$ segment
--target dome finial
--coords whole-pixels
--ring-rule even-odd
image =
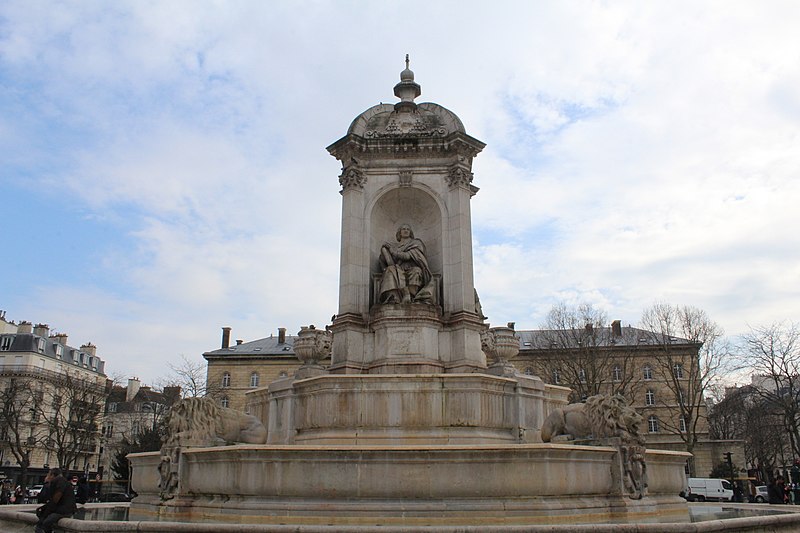
[[[394,87],[394,94],[402,100],[395,105],[396,111],[412,111],[416,109],[416,105],[413,100],[422,93],[419,85],[414,82],[414,74],[409,67],[410,61],[409,54],[405,54],[405,64],[406,68],[400,74],[400,82]]]

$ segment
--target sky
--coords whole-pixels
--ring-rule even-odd
[[[220,347],[221,326],[233,327],[232,338],[248,341],[309,324],[324,325],[337,310],[341,204],[338,163],[324,148],[344,135],[352,119],[372,105],[396,102],[393,92],[407,52],[423,95],[416,102],[434,101],[458,114],[470,135],[488,144],[472,165],[479,192],[472,200],[474,275],[484,311],[495,326],[514,320],[518,329],[537,329],[553,305],[589,303],[626,324],[637,325],[643,309],[658,301],[700,307],[733,338],[754,326],[800,318],[800,178],[800,3],[793,1],[530,2],[424,1],[72,1],[5,0],[0,7],[0,305],[9,320],[41,322],[69,335],[69,345],[94,342],[110,376],[160,382],[181,356],[202,363],[201,353]]]

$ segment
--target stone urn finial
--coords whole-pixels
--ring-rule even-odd
[[[519,341],[515,334],[513,327],[495,327],[481,332],[481,348],[491,362],[488,368],[490,374],[505,376],[513,376],[517,369],[508,361],[519,353]]]
[[[294,343],[294,350],[296,357],[304,364],[295,374],[295,378],[302,379],[324,373],[324,368],[319,362],[329,356],[331,352],[332,342],[332,336],[330,332],[326,330],[316,329],[314,325],[302,326]]]

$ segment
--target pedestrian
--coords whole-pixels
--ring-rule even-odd
[[[770,504],[784,504],[784,485],[783,478],[779,476],[774,480],[769,483],[768,488],[768,499]]]
[[[49,475],[45,480],[43,484],[42,488],[37,496],[37,503],[41,504],[45,504],[49,500],[50,494],[50,482],[48,481]]]
[[[14,500],[13,500],[15,504],[20,504],[24,503],[24,491],[21,485],[17,485],[14,492]]]
[[[87,478],[85,476],[81,476],[78,480],[76,487],[76,502],[79,504],[85,504],[88,502],[90,489]]]
[[[51,468],[44,482],[49,482],[50,486],[48,502],[37,510],[37,515],[39,519],[35,529],[35,533],[52,533],[55,526],[61,518],[69,517],[73,515],[77,509],[75,500],[75,496],[72,484],[62,475],[60,468]]]

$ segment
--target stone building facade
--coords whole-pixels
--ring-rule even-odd
[[[69,345],[67,334],[50,333],[49,326],[22,321],[18,324],[6,320],[3,314],[0,323],[0,406],[6,414],[0,426],[0,477],[9,478],[27,485],[41,483],[49,467],[61,466],[74,472],[93,475],[98,471],[99,461],[101,416],[110,384],[104,372],[105,361],[96,355],[96,346],[88,342],[77,348]],[[20,479],[21,471],[17,457],[12,452],[12,446],[25,452],[30,457],[27,479]],[[59,449],[63,457],[69,457],[69,464],[59,464]],[[17,435],[24,437],[15,445]],[[65,456],[64,449],[74,449]]]
[[[157,391],[141,383],[138,378],[130,378],[126,386],[112,386],[106,402],[101,431],[100,466],[99,473],[102,481],[114,479],[111,466],[115,456],[125,441],[131,442],[143,431],[157,428],[170,406],[181,398],[181,387],[164,387],[163,391]]]
[[[718,441],[710,438],[708,424],[708,409],[704,398],[698,394],[697,372],[699,344],[675,337],[665,338],[653,332],[622,325],[618,319],[608,327],[595,327],[588,325],[586,329],[561,331],[535,330],[517,332],[520,339],[520,352],[513,362],[521,372],[537,374],[547,383],[570,387],[574,392],[573,401],[579,401],[589,395],[599,393],[608,394],[621,393],[644,418],[648,447],[678,451],[686,451],[687,426],[696,418],[694,429],[698,439],[693,451],[694,475],[704,477],[721,462],[725,452],[741,453],[742,443],[738,441]],[[679,394],[687,402],[694,398],[691,408],[693,416],[685,418],[678,399]]]
[[[207,378],[207,387],[210,394],[219,400],[220,405],[246,412],[245,394],[280,378],[293,375],[300,364],[294,353],[293,346],[296,336],[286,334],[286,328],[279,328],[277,334],[268,337],[247,342],[237,340],[232,346],[230,342],[230,328],[223,328],[222,348],[202,354],[208,363]],[[329,360],[324,363],[329,364]]]

